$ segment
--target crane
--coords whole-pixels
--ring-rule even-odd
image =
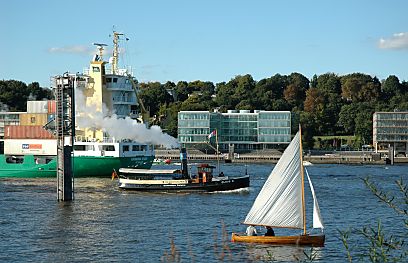
[[[133,88],[137,99],[140,106],[142,121],[142,122],[147,124],[147,127],[149,124],[150,113],[146,108],[142,100],[138,94],[139,93],[139,89],[136,82],[135,81],[130,73],[127,73],[127,76]]]

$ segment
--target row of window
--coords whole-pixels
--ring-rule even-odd
[[[259,115],[259,119],[264,120],[290,120],[291,118],[291,117],[290,113],[260,113]]]
[[[261,127],[290,127],[290,121],[277,121],[265,120],[261,120],[258,122],[258,126]]]
[[[209,121],[207,120],[199,120],[193,121],[183,120],[179,120],[178,122],[178,126],[181,127],[206,127],[210,128],[209,125]]]
[[[388,135],[382,134],[380,134],[376,136],[376,141],[387,141],[391,142],[396,141],[408,141],[408,134],[406,135],[394,135],[386,134]]]
[[[209,120],[209,113],[184,113],[180,112],[178,115],[178,119],[181,120]]]
[[[393,134],[397,133],[401,134],[408,134],[408,126],[403,126],[405,127],[379,127],[374,130],[375,133],[380,134]]]
[[[374,116],[374,120],[408,120],[408,113],[375,113]]]
[[[242,142],[252,142],[275,143],[289,143],[291,139],[291,135],[280,135],[258,136],[224,136],[224,135],[219,137],[219,143]],[[179,135],[178,139],[179,139],[180,143],[200,143],[207,142],[208,140],[207,136],[199,136],[201,135],[191,136]]]
[[[150,147],[147,145],[123,145],[122,147],[122,151],[125,152],[131,151],[130,150],[131,147],[132,151],[145,151],[149,150]],[[74,145],[74,150],[79,151],[95,151],[95,146],[93,145]],[[104,151],[108,152],[111,151],[115,151],[116,149],[115,145],[100,145],[99,147],[99,151]]]

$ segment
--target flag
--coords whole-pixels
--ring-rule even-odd
[[[209,139],[212,137],[216,136],[216,130],[212,131],[208,136],[208,140]]]

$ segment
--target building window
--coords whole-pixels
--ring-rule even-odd
[[[31,120],[32,125],[33,124],[36,122],[36,118],[35,117],[31,117],[30,122]]]

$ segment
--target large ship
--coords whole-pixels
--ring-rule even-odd
[[[150,169],[154,158],[153,145],[142,144],[132,141],[124,141],[118,142],[110,141],[100,142],[89,142],[75,142],[73,164],[74,177],[110,177],[113,169],[118,170],[121,168],[146,169]],[[51,153],[48,149],[56,149],[56,140],[9,140],[5,139],[5,154],[0,156],[0,177],[17,177],[21,178],[44,177],[56,177],[56,156]]]
[[[113,32],[113,55],[108,62],[103,61],[104,44],[94,43],[98,48],[98,54],[94,55],[89,67],[83,74],[77,74],[75,87],[76,99],[76,111],[77,125],[73,153],[74,177],[103,176],[110,176],[113,169],[126,168],[133,168],[150,169],[154,159],[154,146],[147,140],[137,140],[141,136],[131,136],[139,131],[130,128],[117,126],[103,127],[107,120],[127,119],[136,122],[138,120],[147,126],[147,113],[142,102],[137,95],[138,89],[136,80],[132,75],[131,70],[118,68],[119,38],[124,34]],[[0,155],[0,177],[51,177],[56,176],[56,140],[49,136],[45,141],[43,136],[33,137],[31,131],[22,137],[22,130],[33,129],[35,127],[7,126],[4,133],[4,155]],[[46,123],[36,123],[35,118],[41,113],[27,112],[22,114],[38,114],[34,117],[26,116],[31,122],[26,126],[33,125],[42,126]],[[128,133],[123,136],[117,136],[117,130],[124,130]],[[47,117],[47,127],[52,127],[52,118]],[[56,115],[49,108],[47,113]],[[13,129],[21,130],[13,134]],[[32,109],[37,107],[26,107]],[[7,133],[12,135],[7,137]]]

